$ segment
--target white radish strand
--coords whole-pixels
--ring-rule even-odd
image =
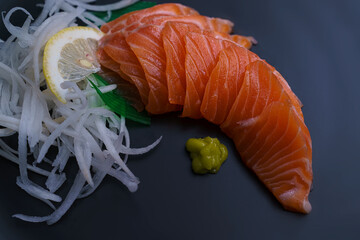
[[[5,26],[10,33],[17,38],[27,46],[31,46],[35,41],[35,38],[31,35],[19,27],[15,26],[10,23],[10,18],[12,14],[16,11],[20,10],[24,12],[26,14],[33,19],[31,15],[26,9],[19,7],[15,7],[8,12],[4,18],[4,15],[2,13],[2,18]]]
[[[99,18],[94,15],[87,12],[85,12],[81,15],[84,15],[82,16],[92,21],[95,25],[100,26],[106,23],[106,22]]]
[[[32,165],[27,164],[27,169],[33,172],[43,176],[48,177],[50,174],[51,173],[45,170]],[[0,156],[1,156],[17,164],[19,164],[19,162],[18,157],[14,155],[9,152],[5,151],[1,149],[0,150]]]
[[[0,137],[7,137],[12,135],[15,134],[15,131],[11,129],[7,128],[3,128],[5,129],[0,129]]]
[[[90,186],[94,186],[90,170],[91,162],[91,157],[86,153],[90,153],[90,149],[89,144],[79,137],[78,137],[74,139],[74,152],[77,162],[82,173],[86,180]]]
[[[46,222],[50,225],[56,223],[66,212],[71,206],[76,199],[80,192],[85,182],[85,180],[80,173],[78,173],[70,190],[67,196],[59,208],[54,211],[51,215],[43,217],[31,216],[29,216],[21,214],[16,214],[12,216],[15,217],[25,221],[32,222],[43,222],[48,221]]]
[[[126,165],[120,157],[113,144],[110,138],[106,134],[106,127],[103,121],[97,120],[96,119],[95,123],[101,136],[104,143],[111,156],[113,157],[116,163],[120,165],[125,172],[132,178],[134,179],[136,178],[135,176]]]
[[[61,197],[50,192],[38,186],[36,186],[32,183],[23,183],[21,179],[19,178],[17,178],[17,184],[24,190],[29,193],[31,193],[37,196],[42,196],[38,198],[49,200],[57,202],[61,202],[62,200],[62,198]]]
[[[53,193],[57,191],[62,185],[66,180],[66,176],[65,173],[60,174],[56,174],[56,168],[54,168],[51,172],[51,173],[45,183],[47,188],[48,188],[51,193]]]
[[[66,0],[66,2],[83,8],[87,10],[94,11],[104,11],[120,9],[128,6],[138,1],[139,0],[123,0],[112,4],[102,5],[91,5],[80,1],[72,0]]]
[[[36,161],[38,163],[40,163],[43,158],[44,158],[50,147],[58,137],[62,134],[63,130],[67,128],[71,123],[77,120],[80,116],[81,112],[77,113],[75,113],[60,124],[57,127],[48,137],[44,143],[41,149],[38,157]]]
[[[104,178],[108,175],[120,181],[132,192],[136,191],[140,181],[130,170],[127,166],[128,154],[141,154],[150,150],[158,144],[161,138],[147,147],[134,149],[130,147],[130,136],[125,124],[125,118],[116,116],[104,106],[102,101],[90,84],[81,84],[86,87],[82,90],[74,82],[65,82],[63,87],[72,89],[66,97],[70,101],[66,104],[61,103],[46,87],[41,64],[44,46],[50,37],[60,30],[69,26],[76,26],[79,18],[92,25],[101,25],[103,21],[85,10],[100,11],[105,11],[126,6],[137,1],[127,0],[103,6],[89,5],[95,0],[63,1],[45,0],[42,11],[38,18],[34,21],[29,13],[24,8],[13,8],[3,18],[6,27],[11,35],[5,42],[0,39],[0,137],[10,136],[18,132],[18,150],[13,149],[0,139],[0,156],[18,165],[20,174],[17,180],[18,186],[32,196],[39,199],[54,209],[54,213],[44,217],[27,216],[19,213],[13,216],[26,221],[55,223],[63,216],[77,198],[82,198],[90,195],[100,185]],[[64,200],[57,193],[58,189],[67,181],[66,166],[71,157],[75,157],[79,167],[79,171],[67,196]],[[23,25],[18,27],[11,24],[10,17],[16,11],[23,11],[28,16]],[[47,189],[34,183],[28,176],[28,170],[46,178],[44,185]],[[116,84],[97,87],[104,93],[115,90]],[[53,160],[46,157],[52,146],[59,150]],[[56,209],[52,202],[61,202],[60,206]],[[44,165],[53,168],[49,171],[40,167]],[[45,162],[37,166],[41,161]],[[29,160],[35,158],[35,161]]]
[[[32,26],[36,26],[36,27],[40,25],[48,16],[53,6],[56,4],[56,0],[49,0],[44,2],[46,3],[43,6],[43,8],[40,14],[33,23]]]

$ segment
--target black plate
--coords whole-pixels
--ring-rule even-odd
[[[55,225],[25,223],[10,216],[16,213],[43,215],[51,213],[47,207],[27,195],[16,186],[15,179],[18,174],[17,167],[5,160],[0,159],[0,239],[221,239],[358,239],[360,231],[360,163],[359,159],[360,87],[359,71],[360,35],[359,27],[360,17],[360,2],[356,0],[332,1],[314,1],[310,0],[296,1],[264,1],[260,0],[242,1],[224,0],[214,2],[195,0],[186,3],[206,15],[227,18],[235,22],[235,33],[254,36],[260,42],[252,50],[278,69],[304,104],[303,113],[313,141],[314,188],[310,195],[313,210],[308,216],[284,211],[274,198],[256,178],[242,163],[231,141],[217,127],[206,122],[180,118],[174,113],[153,118],[151,128],[133,124],[129,126],[134,146],[141,146],[149,143],[162,134],[163,142],[152,152],[143,156],[130,159],[129,166],[142,181],[136,194],[128,192],[126,188],[111,178],[107,178],[96,192],[86,199],[77,201],[67,214]],[[229,147],[229,157],[218,174],[209,176],[195,176],[191,171],[189,158],[184,148],[185,141],[190,137],[202,137],[208,135],[217,137]],[[40,12],[35,7],[36,1],[2,1],[0,9],[7,11],[15,5],[25,6],[34,16]],[[1,38],[8,36],[2,25]]]

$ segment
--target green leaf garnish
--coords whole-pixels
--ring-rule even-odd
[[[147,8],[148,8],[153,6],[157,4],[154,2],[139,1],[127,7],[120,9],[111,11],[111,15],[109,20],[108,17],[108,12],[104,11],[100,12],[94,12],[96,11],[90,12],[90,13],[107,22],[109,22],[125,14],[130,12]]]
[[[150,118],[146,111],[139,112],[129,104],[127,100],[122,97],[121,95],[114,90],[106,93],[102,93],[94,82],[89,78],[91,77],[95,80],[99,86],[104,86],[109,85],[101,76],[95,73],[96,74],[91,74],[88,78],[88,80],[92,86],[96,91],[102,100],[109,109],[114,112],[124,117],[133,121],[147,125],[150,125]]]

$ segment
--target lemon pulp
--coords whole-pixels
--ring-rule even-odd
[[[98,41],[104,35],[101,31],[88,27],[70,27],[64,29],[53,35],[45,45],[43,63],[43,70],[46,81],[49,88],[59,101],[66,103],[66,95],[69,90],[61,88],[61,83],[65,81],[79,81],[83,79],[87,76],[100,70],[100,65],[96,58],[96,51],[98,47]]]

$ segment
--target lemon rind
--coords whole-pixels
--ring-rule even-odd
[[[47,85],[52,93],[56,96],[59,101],[65,104],[66,102],[65,96],[68,91],[69,90],[60,88],[60,84],[65,80],[61,76],[58,68],[57,63],[60,57],[61,48],[66,44],[77,39],[82,38],[92,38],[98,41],[104,34],[99,30],[93,28],[87,27],[75,26],[73,27],[65,28],[54,35],[50,38],[46,44],[44,49],[43,66],[43,71]],[[67,37],[69,41],[64,41]],[[56,71],[52,70],[56,69]]]

